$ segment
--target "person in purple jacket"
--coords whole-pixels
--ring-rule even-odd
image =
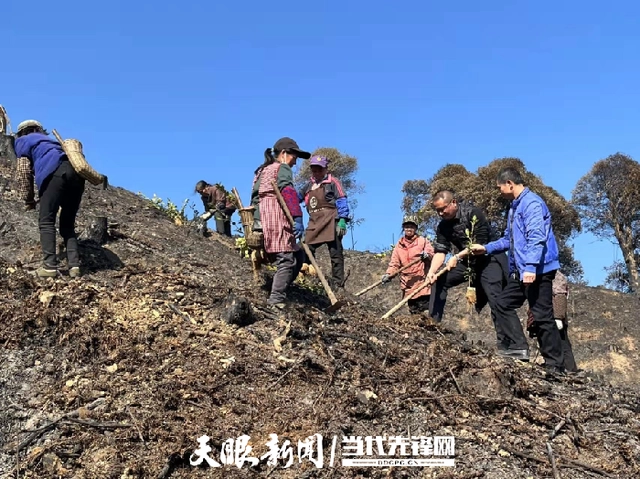
[[[40,277],[57,277],[58,265],[56,250],[56,216],[60,209],[60,221],[59,230],[64,242],[67,255],[70,277],[80,277],[80,262],[75,225],[76,217],[85,188],[85,180],[73,169],[61,145],[54,139],[50,138],[40,122],[33,120],[26,120],[18,125],[15,143],[15,151],[18,158],[17,172],[19,188],[24,192],[23,196],[27,210],[35,208],[33,185],[34,176],[39,192],[39,225],[41,245],[43,253],[43,266],[35,273]]]
[[[549,374],[564,374],[565,370],[563,353],[560,333],[554,319],[553,306],[553,280],[560,267],[558,249],[551,222],[551,213],[542,198],[526,187],[519,171],[511,166],[500,170],[497,179],[497,185],[503,198],[512,200],[507,219],[507,227],[502,238],[483,245],[472,245],[471,249],[474,254],[493,254],[508,250],[510,276],[507,284],[496,300],[496,315],[502,316],[522,306],[526,300],[531,310],[538,333],[539,350],[545,361],[544,368]]]

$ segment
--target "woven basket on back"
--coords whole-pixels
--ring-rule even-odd
[[[86,180],[94,185],[98,185],[103,183],[105,179],[104,175],[98,173],[88,164],[83,153],[82,144],[80,141],[73,139],[68,139],[63,141],[62,146],[71,164],[76,172]]]
[[[251,206],[252,207],[243,208],[239,210],[241,221],[243,226],[245,239],[248,247],[254,249],[262,248],[264,244],[264,240],[262,232],[254,232],[253,229],[255,207]]]

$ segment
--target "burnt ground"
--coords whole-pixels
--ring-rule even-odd
[[[640,361],[640,325],[637,312],[640,304],[637,298],[603,288],[578,285],[571,285],[568,310],[569,318],[569,334],[578,366],[588,371],[594,376],[615,385],[635,385],[640,383],[640,372],[634,365]],[[471,344],[492,348],[495,344],[495,333],[488,306],[479,314],[469,310],[465,297],[465,284],[450,291],[447,303],[443,325],[462,333]],[[352,292],[356,292],[377,281],[385,271],[391,257],[348,251],[345,270],[351,270],[346,288]],[[385,313],[402,299],[397,280],[369,291],[360,297],[371,307],[378,305]],[[319,249],[319,262],[327,272],[330,265],[326,249]],[[526,306],[519,310],[520,319],[526,318]],[[537,342],[530,340],[531,351],[536,354]],[[541,364],[542,360],[538,355],[537,359]]]
[[[23,213],[6,182],[11,170],[0,166],[0,438],[0,477],[14,478],[301,477],[395,477],[525,478],[554,477],[551,457],[561,478],[610,477],[627,478],[640,476],[639,403],[632,364],[636,356],[635,304],[629,298],[593,288],[576,288],[572,324],[577,360],[590,374],[547,379],[535,365],[501,360],[494,356],[488,315],[469,315],[460,292],[452,294],[444,324],[436,329],[401,311],[385,322],[378,318],[399,299],[396,282],[358,299],[350,294],[378,279],[388,260],[363,253],[348,253],[347,306],[331,316],[321,311],[329,302],[312,278],[293,288],[290,305],[279,317],[265,309],[270,271],[265,268],[261,282],[253,282],[250,265],[224,239],[200,237],[187,227],[177,225],[138,196],[116,187],[103,191],[88,186],[78,220],[79,232],[96,215],[109,217],[110,240],[103,246],[85,240],[81,250],[88,275],[82,278],[37,279],[32,274],[40,262],[36,212]],[[455,436],[455,467],[341,467],[339,446],[334,467],[328,465],[333,436],[379,436]],[[297,454],[297,442],[316,433],[324,435],[325,465],[320,470],[308,461],[277,469],[262,461],[254,468],[206,468],[190,466],[188,458],[206,433],[215,452],[226,439],[249,434],[254,455],[263,456],[271,432],[291,441]],[[244,305],[251,314],[242,325],[228,313],[239,311]]]

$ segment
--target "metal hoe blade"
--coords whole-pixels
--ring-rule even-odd
[[[331,313],[336,311],[343,307],[346,303],[342,300],[338,300],[330,306],[322,310],[326,313]]]

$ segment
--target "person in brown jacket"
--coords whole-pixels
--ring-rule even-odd
[[[200,194],[206,212],[199,218],[205,221],[214,216],[216,224],[216,231],[220,234],[231,237],[231,217],[236,209],[235,205],[230,201],[224,188],[219,185],[212,185],[203,180],[197,183],[195,188],[196,192]]]
[[[562,347],[564,365],[566,372],[578,372],[578,368],[574,356],[571,343],[568,336],[568,317],[567,313],[568,307],[569,285],[567,277],[558,270],[552,283],[552,291],[553,313],[556,324],[560,332]],[[531,338],[537,337],[537,332],[530,308],[527,313],[528,315],[527,330]]]

